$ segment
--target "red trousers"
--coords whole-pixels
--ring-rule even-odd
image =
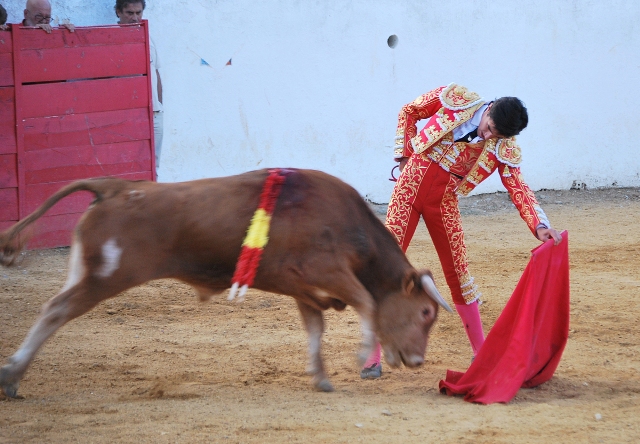
[[[405,253],[415,232],[420,216],[422,216],[438,255],[454,304],[470,304],[480,297],[473,279],[469,274],[466,249],[457,196],[455,192],[459,179],[448,172],[425,156],[414,154],[407,162],[395,186],[387,211],[386,226],[396,237],[399,244]]]

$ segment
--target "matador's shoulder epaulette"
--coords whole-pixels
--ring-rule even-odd
[[[510,137],[512,138],[500,139],[496,145],[495,153],[498,160],[503,163],[509,166],[514,167],[518,167],[522,160],[522,155],[521,148],[517,144],[514,137]]]
[[[460,110],[467,109],[484,101],[477,93],[468,90],[466,87],[452,83],[443,89],[440,95],[440,100],[445,107],[451,110]]]

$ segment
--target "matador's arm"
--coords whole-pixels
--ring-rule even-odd
[[[422,95],[412,102],[403,106],[399,114],[394,147],[394,157],[396,161],[409,157],[413,154],[413,148],[410,141],[417,133],[417,128],[416,123],[420,120],[430,117],[438,111],[442,106],[439,98],[441,92],[446,86],[442,86]]]

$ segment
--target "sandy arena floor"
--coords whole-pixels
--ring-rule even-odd
[[[0,395],[0,443],[15,442],[182,442],[385,442],[527,443],[531,442],[640,443],[640,229],[640,189],[615,189],[592,191],[541,191],[537,194],[554,225],[571,233],[571,333],[561,364],[551,381],[535,389],[522,389],[510,404],[477,405],[440,394],[436,388],[448,369],[465,370],[472,354],[458,317],[442,311],[433,331],[425,365],[417,371],[385,368],[381,380],[361,381],[355,359],[360,331],[354,311],[327,312],[327,331],[324,337],[324,355],[336,392],[327,394],[312,391],[306,373],[306,337],[292,298],[250,290],[244,304],[230,303],[222,295],[207,303],[199,303],[190,288],[171,280],[156,281],[131,290],[65,326],[41,350],[18,390],[23,399],[8,399]],[[462,206],[472,270],[485,297],[481,311],[487,332],[498,317],[528,261],[530,250],[538,245],[503,192],[463,199]],[[16,350],[37,317],[40,306],[61,288],[66,278],[68,248],[29,252],[18,268],[0,269],[0,357],[3,361]],[[420,228],[407,255],[415,266],[434,268],[436,282],[450,301],[439,266],[425,229]]]

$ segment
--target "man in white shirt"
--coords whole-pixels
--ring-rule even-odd
[[[151,78],[153,102],[155,153],[156,172],[158,170],[162,144],[163,132],[163,120],[162,87],[161,79],[159,71],[160,66],[155,45],[151,36],[149,40],[150,52]],[[143,0],[116,0],[115,9],[116,14],[119,19],[118,24],[133,24],[138,23],[142,20],[143,12],[147,3]]]

